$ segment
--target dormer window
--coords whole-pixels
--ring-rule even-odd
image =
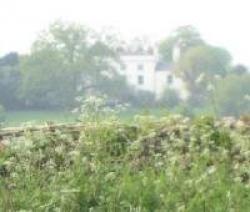
[[[144,65],[142,64],[138,64],[137,66],[137,70],[144,70]]]

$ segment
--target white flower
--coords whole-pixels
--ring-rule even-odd
[[[245,95],[244,98],[245,100],[250,101],[250,95]]]
[[[55,148],[55,152],[59,154],[63,154],[65,148],[62,146],[58,146]]]
[[[76,150],[74,150],[70,152],[67,154],[71,157],[78,157],[80,154],[80,152]]]
[[[204,72],[203,74],[202,72],[195,81],[195,83],[199,83],[198,84],[202,82],[204,80],[205,76]]]
[[[216,167],[214,166],[212,166],[208,168],[207,173],[210,174],[214,173],[216,171]]]
[[[220,75],[216,75],[214,76],[216,80],[222,79],[221,78],[221,76]]]
[[[75,108],[70,112],[73,113],[78,113],[79,112],[79,108]]]
[[[214,91],[215,90],[214,86],[210,83],[209,85],[208,83],[207,90],[208,91]]]
[[[81,102],[83,99],[83,97],[79,96],[75,98],[76,101]]]

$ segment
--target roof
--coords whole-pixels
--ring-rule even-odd
[[[168,71],[172,69],[173,65],[171,63],[167,63],[163,61],[158,61],[155,68],[156,71]]]

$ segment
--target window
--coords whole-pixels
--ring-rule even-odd
[[[167,84],[172,84],[173,82],[173,76],[172,75],[168,75],[167,78]]]
[[[138,64],[137,66],[137,70],[144,70],[144,66],[142,64]]]
[[[139,75],[137,80],[139,85],[143,85],[144,83],[144,77],[141,75]]]

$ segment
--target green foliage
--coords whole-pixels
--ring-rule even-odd
[[[115,76],[115,71],[111,64],[116,61],[116,56],[113,50],[105,40],[99,40],[98,37],[93,37],[91,31],[80,25],[57,22],[49,26],[49,30],[42,33],[38,39],[33,43],[31,54],[24,57],[21,67],[21,72],[23,78],[21,92],[21,97],[26,100],[26,104],[31,107],[39,108],[63,108],[72,106],[75,97],[86,93],[100,91],[104,81],[108,86],[108,82],[115,81],[110,79]]]
[[[118,114],[126,108],[126,105],[117,104],[109,105],[108,99],[107,96],[90,96],[86,98],[82,97],[77,97],[77,101],[80,103],[80,107],[75,109],[74,111],[79,113],[80,114],[79,121],[81,121],[85,123],[89,122],[94,123],[92,122],[96,123],[102,120],[103,119],[116,119]]]
[[[166,106],[168,108],[173,109],[171,108],[178,106],[181,102],[181,98],[180,100],[179,94],[176,90],[172,89],[166,89],[163,94],[161,98],[159,103],[160,103],[161,106]]]
[[[93,125],[87,125],[77,136],[64,131],[26,133],[23,137],[4,140],[6,147],[0,154],[0,211],[18,211],[22,210],[33,211],[208,211],[250,211],[249,196],[250,175],[249,168],[249,147],[250,136],[249,131],[241,131],[241,129],[229,129],[219,125],[213,118],[203,117],[193,120],[179,116],[171,116],[159,118],[148,116],[137,116],[132,126],[116,120],[104,119]]]
[[[187,103],[193,107],[202,107],[207,101],[208,96],[210,92],[208,87],[214,86],[214,82],[216,77],[224,77],[231,69],[231,56],[225,49],[208,45],[204,42],[199,33],[194,27],[190,26],[184,26],[179,28],[160,44],[159,49],[160,54],[165,62],[175,62],[171,59],[173,59],[174,48],[178,47],[180,52],[179,59],[175,65],[175,70],[178,76],[185,82],[186,88],[190,95],[189,102]],[[241,67],[235,67],[235,69],[241,69],[237,72],[243,72],[245,71],[244,67],[240,66]]]
[[[134,92],[129,95],[131,95],[129,103],[130,102],[132,102],[133,105],[138,107],[145,108],[154,106],[155,102],[155,95],[151,92],[149,91],[138,90],[134,91],[131,92]]]
[[[199,33],[193,26],[188,25],[186,26],[182,26],[176,29],[169,37],[162,41],[159,47],[159,52],[163,59],[167,62],[172,62],[173,56],[173,50],[176,45],[179,45],[181,52],[183,53],[189,49],[189,48],[197,46],[203,44],[204,42],[201,37]]]
[[[1,104],[0,107],[0,123],[4,121],[5,121],[5,110],[3,106]]]
[[[227,74],[230,64],[231,60],[231,56],[226,50],[216,47],[205,45],[201,45],[203,46],[199,46],[191,48],[184,54],[183,54],[178,63],[176,69],[177,74],[182,78],[186,85],[186,87],[191,94],[190,99],[190,103],[195,106],[199,106],[206,101],[206,97],[208,96],[210,87],[215,85],[216,78],[225,76]]]
[[[5,114],[5,121],[4,126],[13,127],[21,126],[25,123],[39,124],[43,124],[47,122],[60,123],[64,122],[68,123],[76,121],[78,114],[74,114],[70,111],[57,111],[59,110],[53,111],[51,110],[47,111],[43,110],[39,111],[37,110],[33,111],[31,110],[28,110],[24,111],[6,111]]]
[[[236,65],[231,68],[231,72],[234,74],[242,75],[247,74],[249,70],[245,65],[241,64],[238,64]]]
[[[177,70],[178,70],[179,74],[183,79],[188,81],[189,80],[193,82],[201,75],[199,74],[205,74],[203,83],[206,83],[206,80],[212,80],[215,75],[224,76],[227,72],[231,61],[231,57],[227,51],[221,48],[204,45],[200,46],[198,46],[190,49],[182,56],[179,62]]]
[[[250,74],[245,74],[241,75],[230,75],[220,81],[217,86],[214,92],[215,98],[215,103],[217,107],[219,114],[223,116],[238,116],[238,117],[243,114],[249,114],[250,112]]]
[[[74,97],[75,93],[74,87],[72,85],[72,76],[71,74],[62,63],[62,59],[60,57],[55,51],[51,50],[43,50],[33,53],[32,55],[24,57],[21,62],[21,68],[23,79],[22,84],[22,88],[20,92],[21,98],[25,99],[27,107],[36,108],[41,108],[46,109],[56,107],[64,107],[68,102],[72,102]]]
[[[176,39],[172,37],[170,37],[162,41],[159,47],[159,52],[162,57],[163,57],[164,61],[171,62],[172,62],[173,56],[173,50],[174,46],[176,43]]]
[[[15,53],[9,53],[0,59],[0,101],[3,106],[8,109],[15,109],[22,106],[22,104],[19,98],[18,97],[18,89],[20,88],[21,80],[21,76],[19,68],[19,56]]]

